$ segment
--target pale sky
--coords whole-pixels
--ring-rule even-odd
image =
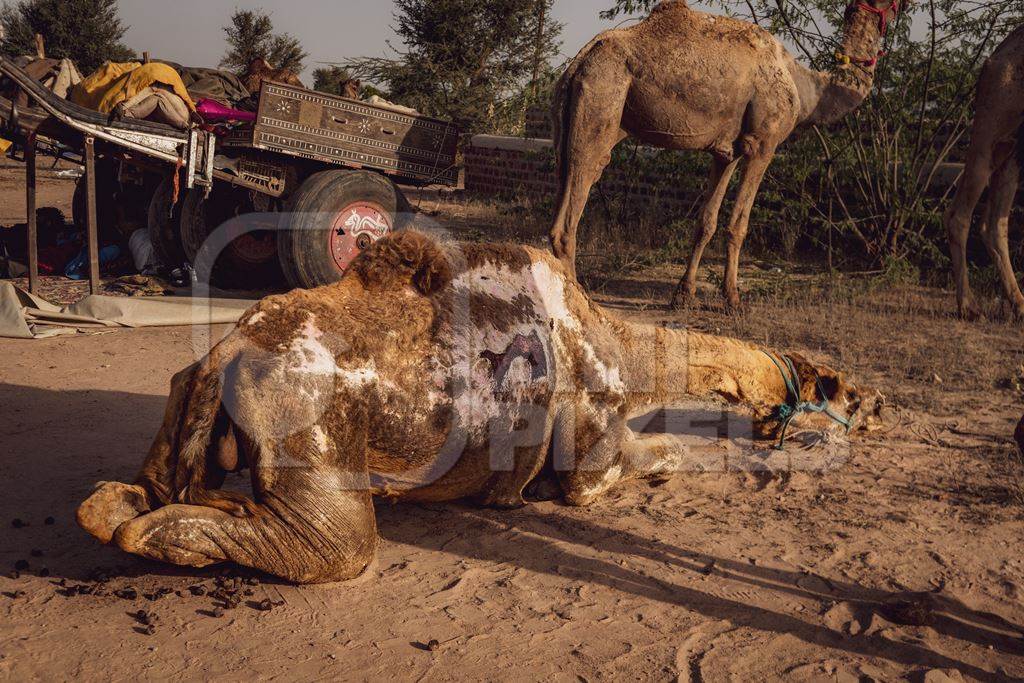
[[[225,51],[223,28],[234,9],[262,8],[270,13],[276,30],[290,33],[300,38],[309,56],[304,80],[311,86],[310,73],[318,62],[339,61],[354,57],[388,55],[387,40],[395,42],[392,27],[393,3],[387,0],[183,0],[119,0],[120,13],[124,23],[131,26],[124,39],[127,45],[138,52],[149,51],[152,57],[168,59],[190,66],[216,66]],[[599,19],[598,13],[614,4],[609,0],[555,0],[555,17],[565,24],[563,52],[567,58],[572,56],[598,32],[613,24]]]

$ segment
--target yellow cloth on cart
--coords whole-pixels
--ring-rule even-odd
[[[111,113],[118,104],[130,100],[146,89],[156,85],[165,85],[183,100],[188,108],[194,112],[196,107],[177,72],[170,66],[157,62],[142,64],[137,62],[121,63],[108,62],[72,89],[70,97],[71,101],[82,106],[107,114]]]

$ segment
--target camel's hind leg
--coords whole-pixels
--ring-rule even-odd
[[[311,512],[311,519],[283,518],[270,508],[260,504],[254,517],[239,518],[214,508],[178,504],[167,506],[121,525],[115,533],[114,540],[122,550],[155,560],[186,566],[201,567],[220,562],[229,561],[275,575],[297,583],[317,583],[349,579],[359,575],[372,559],[377,539],[372,503],[368,492],[358,496],[346,495],[344,506],[326,497],[305,508]],[[333,517],[331,524],[324,524],[321,515]]]
[[[302,584],[350,579],[360,574],[374,556],[377,539],[374,511],[362,454],[347,460],[346,464],[331,461],[322,454],[336,451],[324,442],[331,439],[320,426],[306,432],[290,436],[280,443],[269,443],[250,455],[258,501],[252,504],[253,513],[242,518],[214,508],[192,505],[170,505],[122,524],[114,533],[114,542],[127,552],[170,563],[199,567],[228,560]]]
[[[123,523],[171,501],[173,495],[177,448],[177,436],[191,381],[198,366],[193,365],[173,376],[162,424],[150,448],[142,469],[132,485],[116,482],[99,482],[92,495],[77,509],[77,521],[80,526],[103,543],[109,543],[116,529]]]
[[[1004,83],[1013,82],[1014,77],[1005,64],[989,62],[981,72],[975,104],[976,115],[972,126],[964,171],[955,196],[944,218],[950,246],[959,311],[962,316],[973,317],[978,313],[970,287],[967,263],[967,243],[974,211],[994,174],[1014,152],[1016,133],[1020,127],[1021,106],[1011,96],[1008,100]]]
[[[552,249],[575,279],[576,273],[576,251],[577,229],[591,190],[610,161],[612,149],[627,135],[621,128],[621,121],[628,91],[628,79],[625,74],[609,77],[594,78],[589,76],[590,70],[585,63],[567,83],[561,85],[556,115],[561,114],[560,119],[555,121],[556,132],[555,147],[558,165],[559,189],[559,207],[550,235]]]
[[[1018,318],[1024,318],[1024,298],[1016,279],[1009,251],[1009,218],[1017,192],[1020,178],[1020,169],[1017,159],[1012,156],[996,171],[992,181],[990,191],[989,212],[982,234],[987,248],[1000,276],[1005,293]]]

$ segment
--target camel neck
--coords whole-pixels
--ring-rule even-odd
[[[836,56],[836,65],[831,71],[814,71],[794,62],[796,79],[802,102],[802,125],[826,125],[839,121],[858,107],[870,93],[873,84],[884,36],[884,31],[892,18],[891,13],[880,15],[863,8],[859,4],[853,6],[848,13],[841,44]]]
[[[677,405],[686,400],[715,397],[745,403],[762,419],[787,398],[787,390],[781,375],[768,358],[758,347],[745,342],[684,330],[679,330],[615,321],[614,326],[622,351],[622,371],[630,402],[630,412],[651,407]]]
[[[870,76],[852,81],[844,71],[824,72],[810,70],[798,65],[804,72],[798,80],[798,88],[800,93],[802,108],[801,125],[829,125],[839,121],[859,107],[869,93],[872,81]]]

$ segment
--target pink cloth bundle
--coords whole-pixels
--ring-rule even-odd
[[[229,108],[215,101],[207,99],[201,99],[197,104],[196,110],[206,122],[224,121],[256,122],[256,113]]]

